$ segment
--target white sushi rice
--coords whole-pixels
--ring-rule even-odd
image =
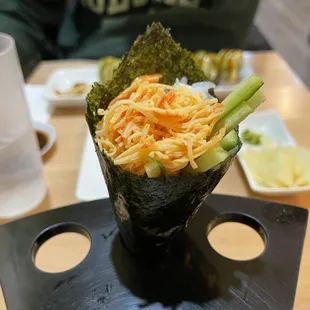
[[[181,80],[177,79],[173,86],[177,86],[181,85],[186,87],[190,89],[193,93],[203,93],[205,97],[203,98],[206,99],[210,99],[214,98],[209,92],[210,89],[215,88],[215,84],[211,82],[207,81],[203,82],[198,82],[191,85],[188,85],[188,80],[186,77],[182,77]]]

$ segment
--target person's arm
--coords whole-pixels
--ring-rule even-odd
[[[0,31],[9,34],[15,39],[24,75],[27,76],[42,58],[47,59],[56,57],[59,53],[57,46],[57,35],[62,22],[65,9],[65,0],[0,0]]]

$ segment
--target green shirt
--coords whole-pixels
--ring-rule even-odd
[[[174,39],[190,50],[204,49],[216,51],[223,47],[234,48],[242,48],[248,31],[251,25],[259,0],[101,0],[74,0],[67,7],[64,0],[0,0],[0,32],[8,33],[15,38],[23,70],[25,75],[29,74],[39,61],[45,59],[72,58],[98,58],[109,55],[120,56],[129,49],[138,34],[143,33],[147,25],[154,21],[159,21],[166,27],[170,28]]]

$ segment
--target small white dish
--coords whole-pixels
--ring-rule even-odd
[[[56,90],[63,91],[69,90],[72,87],[77,83],[83,83],[87,84],[91,86],[94,82],[99,81],[99,79],[97,67],[92,67],[88,68],[73,68],[59,69],[55,71],[50,75],[46,84],[45,91],[44,95],[46,100],[53,106],[58,107],[84,107],[86,103],[85,99],[87,94],[75,95],[60,95],[56,93]]]
[[[248,77],[253,74],[253,72],[251,68],[248,64],[244,63],[240,71],[240,81],[239,83],[231,84],[227,84],[219,82],[219,84],[215,87],[214,92],[216,96],[219,100],[220,102],[224,100],[239,84],[242,81]]]
[[[76,196],[79,200],[83,201],[87,201],[99,199],[108,198],[109,196],[108,190],[105,182],[97,156],[95,150],[91,135],[87,133],[85,141],[84,146],[77,184],[76,189]]]
[[[273,146],[296,146],[296,143],[294,139],[290,134],[284,123],[276,111],[268,110],[270,111],[257,112],[251,115],[239,125],[239,136],[242,137],[242,132],[247,129],[248,129],[256,133],[262,134],[265,138],[272,142]],[[258,185],[253,179],[247,164],[241,154],[251,148],[259,149],[265,146],[252,146],[243,142],[243,146],[238,154],[238,158],[242,168],[243,168],[247,180],[252,191],[262,195],[271,196],[285,196],[295,194],[300,192],[310,191],[310,186],[281,188],[271,188]]]
[[[50,124],[33,121],[33,127],[36,132],[40,132],[45,136],[47,141],[46,142],[44,146],[40,151],[41,156],[44,156],[52,147],[55,144],[56,140],[56,133],[53,126],[50,125]]]

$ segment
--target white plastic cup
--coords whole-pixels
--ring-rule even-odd
[[[12,37],[6,34],[0,33],[0,218],[6,218],[18,216],[31,210],[37,207],[44,198],[46,193],[46,187],[43,176],[42,165],[37,139],[32,125],[28,107],[25,100],[24,93],[24,81],[14,40]]]

